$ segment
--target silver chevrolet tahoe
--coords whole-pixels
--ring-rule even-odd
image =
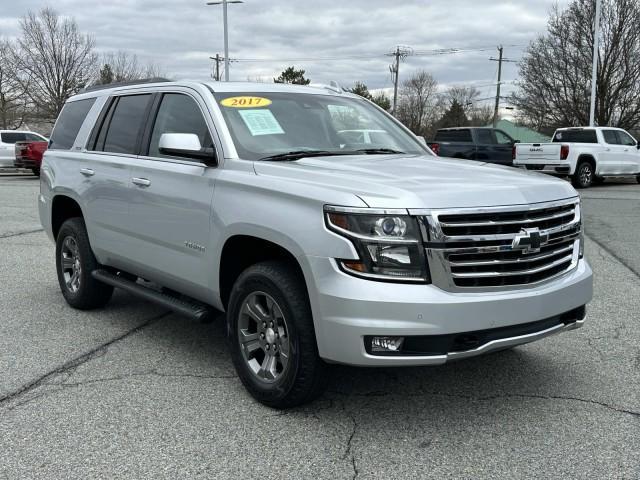
[[[117,287],[195,319],[204,319],[216,311],[225,311],[231,356],[241,381],[259,402],[282,409],[309,401],[324,391],[331,363],[364,366],[437,365],[519,345],[582,326],[592,293],[592,271],[584,258],[580,201],[574,189],[565,181],[496,165],[438,158],[410,131],[377,106],[334,85],[317,87],[247,83],[156,82],[89,90],[69,99],[57,120],[43,164],[39,208],[42,225],[56,245],[57,275],[64,299],[75,309],[103,308]]]

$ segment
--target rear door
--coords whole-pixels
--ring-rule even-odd
[[[500,131],[500,137],[496,136],[498,131],[488,128],[477,128],[472,130],[477,151],[476,155],[476,159],[498,164],[507,165],[512,165],[512,150],[513,140],[507,135]]]
[[[161,284],[190,294],[196,297],[206,295],[211,276],[211,272],[206,261],[206,252],[209,246],[212,198],[218,169],[206,166],[198,160],[166,156],[159,151],[159,141],[162,133],[191,133],[197,135],[203,147],[214,147],[213,136],[213,123],[204,101],[198,93],[188,88],[175,88],[158,94],[146,129],[145,140],[140,157],[135,160],[131,173],[133,194],[130,205],[130,218],[132,237],[132,252],[140,274]]]
[[[602,133],[604,148],[599,157],[598,173],[611,175],[620,174],[624,172],[625,153],[624,148],[620,143],[620,139],[617,130],[611,129],[602,129]]]

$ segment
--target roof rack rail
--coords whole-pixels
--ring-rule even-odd
[[[168,79],[160,77],[155,77],[149,78],[127,81],[107,84],[92,85],[84,88],[80,93],[88,92],[107,89],[112,88],[142,84],[155,83],[168,82],[172,81]]]

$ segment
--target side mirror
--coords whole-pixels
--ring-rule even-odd
[[[208,166],[215,166],[217,162],[214,148],[203,148],[200,143],[198,136],[194,134],[186,133],[165,133],[160,136],[159,147],[160,153],[170,156],[193,159],[200,161]]]

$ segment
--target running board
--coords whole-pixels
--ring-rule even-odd
[[[212,318],[215,311],[212,307],[194,300],[183,298],[178,298],[174,296],[154,290],[116,275],[106,270],[99,269],[92,272],[92,277],[97,280],[117,288],[119,288],[144,299],[162,306],[179,314],[201,322],[206,322]]]

